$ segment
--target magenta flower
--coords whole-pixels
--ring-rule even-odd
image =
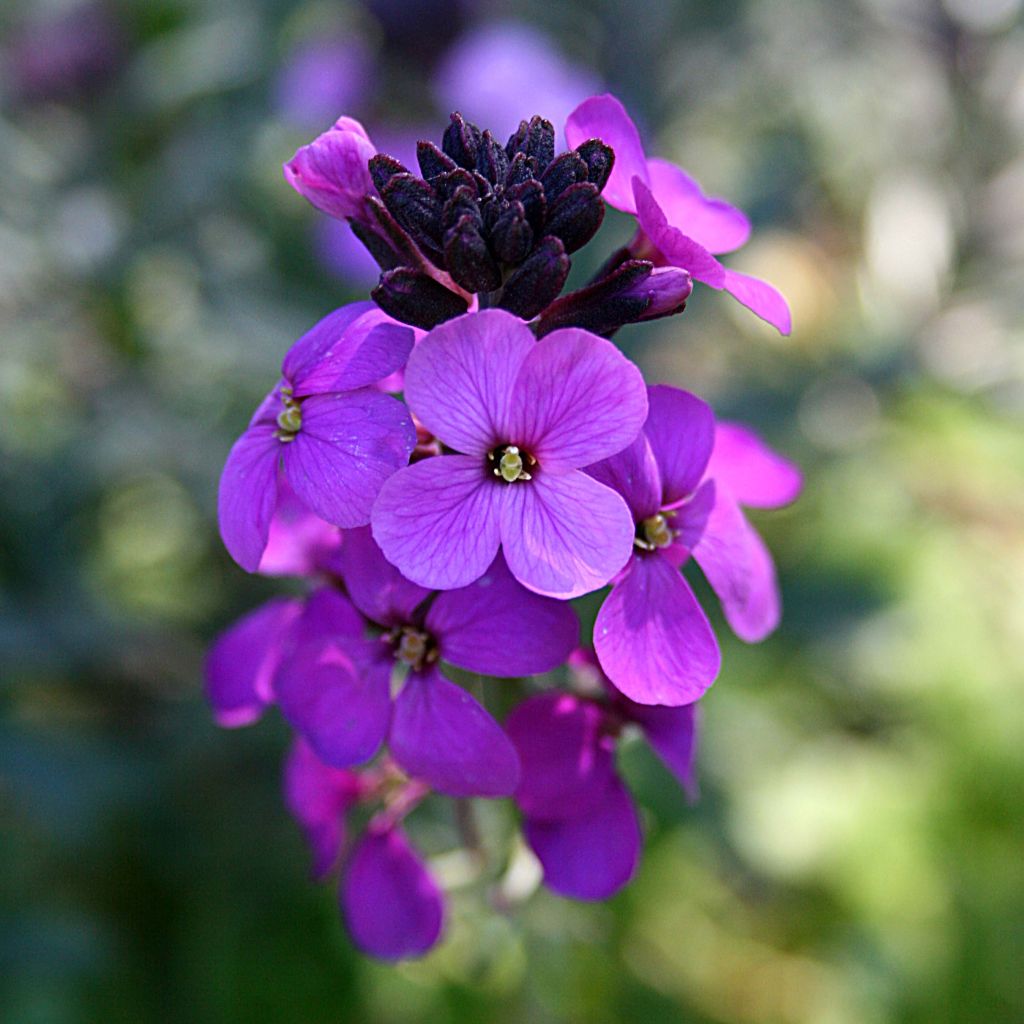
[[[277,504],[270,522],[267,542],[257,570],[261,575],[310,577],[323,573],[337,573],[337,557],[341,547],[343,531],[314,515],[298,498],[285,476],[279,474],[277,482]]]
[[[775,288],[760,279],[726,268],[714,256],[740,248],[749,239],[750,225],[744,213],[723,200],[705,196],[698,183],[677,165],[655,158],[647,158],[637,128],[620,101],[609,93],[587,99],[570,114],[565,131],[570,147],[596,137],[614,149],[615,163],[602,195],[609,204],[638,218],[639,234],[630,247],[633,255],[687,270],[694,279],[728,293],[784,334],[791,332],[791,316],[787,302]]]
[[[406,401],[422,425],[456,453],[420,461],[398,472],[383,487],[373,510],[373,532],[386,557],[409,579],[436,590],[462,587],[481,576],[501,548],[512,575],[532,591],[560,598],[575,597],[604,585],[624,566],[632,551],[633,525],[629,510],[616,492],[583,472],[581,468],[622,450],[635,438],[647,414],[646,394],[640,372],[609,342],[580,329],[557,330],[537,342],[525,323],[500,310],[489,310],[457,318],[434,329],[415,349],[406,369]]]
[[[371,507],[385,479],[407,462],[416,442],[415,430],[404,405],[370,386],[401,367],[413,345],[412,331],[395,323],[369,302],[348,305],[330,314],[292,346],[282,365],[282,380],[258,407],[247,429],[231,449],[220,480],[219,517],[222,540],[236,562],[250,573],[258,569],[265,550],[277,498],[279,468],[300,502],[320,519],[342,528],[367,524]]]
[[[278,671],[275,691],[283,713],[325,762],[343,768],[369,760],[386,739],[393,758],[404,771],[446,794],[492,796],[511,794],[518,778],[518,761],[501,728],[476,700],[438,670],[443,661],[472,672],[511,678],[554,669],[564,660],[578,639],[578,623],[570,607],[527,591],[514,580],[499,557],[474,584],[435,596],[404,578],[384,558],[367,529],[348,532],[342,550],[344,575],[353,603],[382,634],[372,638],[354,637],[338,630],[307,640]],[[391,681],[397,663],[408,670],[404,685],[392,704]]]

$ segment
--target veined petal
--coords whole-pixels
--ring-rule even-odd
[[[238,565],[249,572],[256,572],[267,544],[270,526],[276,503],[278,466],[281,444],[274,435],[274,426],[267,424],[256,424],[248,428],[235,443],[230,452],[221,475],[218,498],[218,517],[221,536],[226,548]]]
[[[407,409],[400,401],[369,388],[336,395],[318,395],[305,399],[301,406],[302,426],[292,441],[281,446],[285,472],[298,497],[319,517],[340,527],[348,528],[368,524],[373,504],[385,480],[406,464],[416,443],[415,430]]]
[[[752,431],[740,424],[720,422],[716,428],[714,446],[707,472],[708,477],[721,482],[740,504],[760,508],[776,508],[790,503],[798,497],[803,485],[802,474],[796,465],[775,452]]]
[[[495,557],[500,543],[499,511],[503,492],[495,481],[487,477],[480,458],[471,456],[444,455],[426,459],[399,471],[385,483],[373,508],[373,535],[386,557],[408,579],[430,589],[451,589],[467,585],[484,573]]]
[[[321,760],[334,767],[343,768],[363,763],[375,754],[387,733],[390,716],[390,688],[391,660],[382,658],[352,656],[355,647],[373,642],[352,640],[345,643],[330,641],[306,644],[297,649],[279,670],[276,683],[278,701],[285,718],[307,741]]]
[[[569,604],[535,594],[524,587],[513,577],[500,553],[488,570],[475,582],[465,587],[440,593],[426,616],[426,629],[438,640],[441,659],[465,669],[497,677],[514,677],[549,671],[563,663],[578,642],[579,621]]]
[[[515,750],[497,722],[468,692],[445,678],[432,666],[423,671],[411,672],[395,702],[389,745],[392,756],[407,773],[428,783],[437,791],[453,796],[499,797],[511,795],[519,781],[519,762]]]
[[[285,476],[279,475],[277,481],[277,498],[275,510],[269,526],[267,542],[257,570],[262,576],[308,576],[333,567],[341,547],[342,531],[311,513],[294,493]]]
[[[676,165],[658,158],[650,158],[647,163],[651,191],[665,215],[668,223],[677,228],[713,254],[727,253],[741,247],[748,241],[751,231],[750,221],[743,212],[722,199],[705,196],[697,182]]]
[[[603,190],[603,198],[612,206],[627,213],[636,213],[632,183],[634,175],[647,184],[648,180],[648,166],[643,146],[637,129],[622,103],[610,93],[585,99],[568,117],[564,132],[569,146],[574,148],[592,138],[597,138],[613,149],[615,157],[612,172]]]
[[[693,394],[674,387],[661,385],[648,388],[649,413],[644,428],[660,470],[662,487],[661,505],[671,505],[684,499],[693,493],[703,477],[713,448],[715,433],[714,416],[709,406]]]
[[[436,883],[405,837],[400,827],[380,828],[371,824],[356,846],[346,867],[339,894],[342,913],[354,944],[365,953],[386,960],[395,960],[423,955],[437,942],[441,932],[444,914],[443,898]]]
[[[293,389],[302,383],[305,379],[333,349],[344,349],[343,340],[349,328],[361,317],[378,308],[369,300],[346,305],[334,310],[303,335],[291,346],[282,363],[282,375]]]
[[[598,613],[594,630],[595,649],[605,674],[622,693],[637,703],[679,706],[697,700],[714,681],[720,666],[720,655],[713,631],[689,586],[678,571],[658,553],[635,556],[627,573],[615,584]]]
[[[240,619],[217,637],[207,655],[204,668],[206,695],[217,723],[226,727],[236,727],[248,724],[258,719],[267,703],[273,699],[272,681],[279,664],[285,637],[302,610],[302,601],[280,597],[272,599]]]
[[[595,463],[622,450],[638,436],[647,415],[647,395],[641,372],[611,342],[578,328],[567,328],[547,334],[524,359],[514,387],[510,411],[509,440],[526,448],[537,459],[543,472],[562,473]]]
[[[792,328],[791,314],[787,301],[777,289],[761,279],[732,270],[725,270],[722,287],[741,303],[784,335],[790,335]]]
[[[639,824],[631,797],[619,780],[613,777],[593,811],[586,816],[550,821],[540,821],[527,818],[524,824],[525,836],[544,868],[544,883],[560,895],[581,900],[601,900],[609,898],[631,879],[638,865],[642,839]]]
[[[607,584],[627,562],[633,549],[634,523],[628,507],[621,496],[580,470],[557,476],[541,473],[529,483],[508,485],[501,513],[501,542],[508,567],[521,584],[538,593],[564,600],[582,595]]]
[[[662,489],[661,474],[645,429],[629,446],[619,453],[586,468],[587,474],[616,491],[626,500],[635,521],[639,522],[657,513],[662,506]]]
[[[723,612],[730,626],[739,638],[749,643],[760,642],[776,628],[781,616],[781,603],[773,560],[762,540],[746,519],[735,500],[723,487],[717,487],[715,504],[700,540],[693,550],[694,557],[721,601]]]
[[[519,755],[522,771],[515,798],[525,816],[538,821],[584,816],[591,812],[603,796],[615,775],[614,738],[604,731],[607,715],[597,703],[566,693],[551,691],[528,698],[514,709],[506,723],[506,731]]]
[[[499,442],[508,441],[509,409],[514,382],[524,361],[537,344],[532,332],[521,320],[502,310],[492,309],[467,314],[448,321],[435,328],[417,345],[409,359],[405,376],[405,395],[410,407],[428,430],[450,447],[465,454],[484,455]]]
[[[693,278],[716,288],[721,288],[725,285],[726,270],[711,253],[696,241],[668,222],[664,212],[646,184],[638,178],[633,178],[633,185],[639,225],[667,263],[688,271]]]
[[[342,573],[348,592],[353,602],[366,617],[377,624],[388,627],[410,623],[416,608],[431,592],[406,579],[386,558],[374,539],[369,526],[347,531],[341,558]]]
[[[319,136],[311,143],[300,148],[283,168],[286,181],[312,204],[329,215],[340,218],[358,217],[362,215],[367,196],[375,192],[368,168],[368,162],[377,152],[360,125],[357,132],[347,123],[343,128],[335,128]]]

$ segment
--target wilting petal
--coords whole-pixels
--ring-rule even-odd
[[[678,706],[697,700],[714,681],[720,666],[720,654],[712,629],[690,588],[679,572],[658,553],[635,556],[627,573],[615,585],[599,611],[594,628],[595,649],[604,672],[621,692],[638,703]]]
[[[339,894],[341,911],[353,942],[364,953],[386,960],[395,960],[423,955],[436,943],[440,935],[444,916],[443,897],[436,883],[398,826],[382,827],[371,824],[355,848],[345,870]]]
[[[413,346],[414,335],[411,329],[392,320],[372,303],[365,302],[343,307],[331,313],[295,343],[284,360],[282,371],[297,397],[333,392],[349,391],[372,385],[403,367]]]
[[[579,470],[560,476],[541,474],[526,484],[509,484],[501,516],[501,541],[507,564],[512,573],[524,586],[539,593],[562,599],[577,597],[607,584],[626,563],[633,549],[634,523],[626,502],[616,493]]]
[[[549,671],[563,663],[578,642],[579,622],[570,605],[528,591],[512,577],[500,553],[487,571],[471,585],[439,594],[426,616],[426,630],[438,640],[441,658],[464,669],[498,677],[514,677]]]
[[[639,178],[634,178],[633,183],[639,225],[667,263],[688,271],[693,278],[717,288],[724,287],[726,270],[714,256],[696,241],[668,222],[665,214],[646,185]]]
[[[344,580],[352,601],[367,618],[380,625],[389,627],[411,623],[414,610],[431,592],[406,579],[386,558],[374,539],[369,526],[345,532],[345,542],[340,561]]]
[[[603,900],[614,894],[631,879],[638,863],[641,845],[640,827],[631,797],[618,779],[613,777],[592,812],[585,816],[546,822],[527,818],[524,824],[525,836],[544,868],[544,883],[560,895],[581,900]]]
[[[635,521],[639,522],[657,513],[662,505],[662,486],[659,468],[645,430],[627,448],[613,456],[586,468],[587,474],[616,491],[626,500]]]
[[[713,254],[727,253],[741,247],[749,239],[751,228],[749,220],[742,211],[721,199],[704,196],[698,183],[677,166],[665,160],[654,158],[648,160],[649,185],[669,224],[677,228]]]
[[[367,196],[375,192],[368,168],[369,159],[376,154],[376,150],[357,121],[326,132],[309,144],[300,148],[283,168],[285,178],[292,187],[320,210],[338,218],[358,217],[362,214]]]
[[[221,726],[234,727],[248,724],[259,718],[265,705],[273,699],[272,682],[280,661],[285,636],[302,611],[302,601],[280,597],[273,599],[244,616],[218,636],[208,652],[205,663],[205,690],[215,719]]]
[[[229,454],[220,479],[218,502],[218,515],[221,538],[233,559],[247,572],[256,572],[267,543],[270,526],[276,503],[278,464],[282,445],[275,436],[273,426],[263,423],[250,426],[235,443]]]
[[[716,429],[714,447],[706,476],[721,482],[740,504],[760,508],[776,508],[790,503],[796,499],[802,488],[802,475],[798,467],[769,448],[754,432],[739,424],[719,422]]]
[[[354,772],[333,768],[323,763],[304,740],[299,736],[293,744],[286,759],[284,771],[284,795],[287,808],[303,830],[313,855],[313,878],[321,881],[336,864],[344,836],[344,815],[346,810],[357,802],[362,789],[360,777]]]
[[[514,797],[525,815],[538,821],[587,815],[602,797],[614,774],[614,738],[604,731],[607,715],[597,703],[568,693],[548,692],[527,699],[510,714],[506,723],[506,731],[519,755],[521,766],[521,780]]]
[[[693,555],[721,602],[724,615],[730,626],[739,638],[749,643],[760,642],[776,628],[781,616],[781,605],[773,560],[760,537],[746,519],[735,500],[720,486],[716,491],[716,502],[699,543],[693,548]]]
[[[321,760],[332,766],[343,768],[363,763],[375,754],[387,732],[390,715],[390,660],[351,656],[355,647],[373,642],[349,641],[345,648],[338,642],[309,643],[296,650],[279,670],[276,682],[278,702],[286,719],[309,743]]]
[[[661,475],[663,505],[671,505],[684,499],[695,491],[705,472],[714,442],[715,430],[714,416],[709,406],[695,395],[677,388],[661,385],[648,388],[649,412],[644,429],[653,450]]]
[[[487,475],[480,459],[472,456],[446,455],[426,459],[401,470],[385,483],[373,510],[373,535],[386,557],[407,578],[430,589],[450,589],[467,585],[486,571],[496,555],[500,542],[499,511],[503,494],[499,485]]]
[[[679,707],[646,706],[628,702],[628,714],[642,729],[646,738],[660,759],[675,776],[687,794],[693,797],[697,794],[694,773],[697,739],[696,721],[698,705],[690,704]]]
[[[416,442],[415,430],[407,409],[402,403],[373,389],[367,388],[338,395],[312,396],[301,404],[302,426],[294,440],[282,446],[285,472],[298,497],[321,518],[344,529],[368,524],[372,506],[384,482],[407,463]]]
[[[277,480],[277,503],[270,524],[266,546],[259,564],[259,574],[271,576],[309,576],[320,570],[332,570],[341,546],[341,531],[313,514],[299,500],[285,477],[280,475]]]
[[[302,614],[292,628],[289,639],[292,649],[311,642],[344,638],[361,639],[365,632],[365,625],[359,613],[345,595],[331,585],[323,585],[314,590],[307,599]]]
[[[492,309],[457,317],[433,329],[416,347],[408,362],[405,378],[405,395],[410,407],[428,430],[450,447],[465,454],[484,455],[499,442],[512,440],[508,433],[509,405],[515,380],[524,361],[537,344],[532,332],[521,320],[502,310]]]
[[[597,138],[613,149],[615,157],[611,175],[603,190],[603,197],[611,206],[628,213],[636,212],[632,183],[634,175],[646,183],[648,179],[647,161],[637,128],[620,101],[609,93],[587,99],[570,114],[565,127],[566,138],[569,146],[574,148],[592,138]]]
[[[468,692],[445,678],[433,666],[422,672],[411,672],[395,702],[389,745],[392,756],[407,773],[428,783],[435,789],[448,795],[494,797],[511,795],[519,781],[519,764],[516,752],[499,725]]]
[[[622,450],[638,436],[647,415],[647,395],[641,372],[611,342],[576,327],[554,331],[538,342],[523,362],[515,384],[510,413],[510,440],[525,447],[538,461],[542,471],[562,473],[595,463]]]
[[[759,317],[775,327],[782,335],[790,335],[792,328],[791,314],[787,301],[777,289],[761,279],[732,270],[726,270],[722,287],[735,298]]]

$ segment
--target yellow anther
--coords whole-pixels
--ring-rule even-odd
[[[396,659],[415,669],[420,668],[424,662],[432,660],[428,635],[411,627],[405,627],[401,633],[395,653]]]
[[[302,417],[299,403],[291,398],[291,388],[282,388],[281,394],[283,407],[276,419],[279,428],[275,436],[282,442],[292,442],[302,427]]]
[[[643,535],[649,550],[669,547],[673,542],[675,534],[670,528],[665,515],[660,512],[643,520],[641,524]]]

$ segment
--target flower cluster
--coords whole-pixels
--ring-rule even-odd
[[[216,639],[207,660],[207,695],[220,725],[250,724],[274,703],[297,736],[285,768],[286,800],[312,846],[316,878],[338,871],[341,910],[356,946],[389,960],[426,952],[442,934],[442,891],[405,835],[404,819],[428,796],[514,799],[548,887],[570,898],[603,900],[627,882],[638,864],[642,828],[615,764],[615,746],[624,729],[637,729],[688,792],[694,790],[695,704],[719,674],[720,654],[714,631],[681,570],[692,559],[719,598],[727,624],[745,642],[761,641],[779,623],[779,599],[772,558],[742,510],[788,504],[800,492],[800,472],[738,424],[718,422],[700,397],[668,385],[650,386],[610,339],[623,325],[683,311],[695,280],[725,290],[784,332],[790,328],[786,301],[769,285],[725,268],[714,256],[743,244],[750,226],[741,211],[703,192],[680,168],[645,156],[633,123],[617,99],[601,95],[579,105],[564,127],[571,150],[555,153],[555,128],[540,116],[525,120],[505,144],[454,113],[439,145],[419,143],[419,175],[377,150],[360,123],[344,117],[285,165],[286,180],[321,210],[348,222],[382,267],[372,300],[333,311],[292,346],[272,389],[229,454],[219,489],[220,532],[231,555],[246,571],[306,578],[305,597],[275,597]],[[607,203],[636,216],[638,233],[584,287],[562,295],[572,254],[592,239]],[[486,677],[520,681],[492,684],[522,698],[501,724],[488,709]],[[593,637],[581,641],[576,601],[596,593]]]

